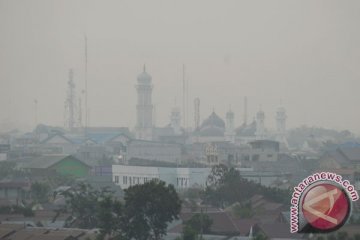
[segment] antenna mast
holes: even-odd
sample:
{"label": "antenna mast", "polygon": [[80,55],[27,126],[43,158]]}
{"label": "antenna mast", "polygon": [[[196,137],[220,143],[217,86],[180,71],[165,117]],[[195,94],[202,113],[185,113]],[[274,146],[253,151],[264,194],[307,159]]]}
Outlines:
{"label": "antenna mast", "polygon": [[186,113],[186,90],[185,73],[185,66],[183,63],[183,72],[182,70],[183,76],[182,75],[183,79],[183,125],[185,129],[185,132],[187,127],[186,124],[186,116],[187,118]]}
{"label": "antenna mast", "polygon": [[85,125],[85,138],[87,138],[87,134],[88,120],[88,84],[87,80],[88,70],[88,63],[87,42],[87,36],[85,33],[84,37],[85,45],[85,53],[84,51],[85,57],[85,91]]}
{"label": "antenna mast", "polygon": [[244,102],[244,125],[247,125],[247,98],[245,95]]}

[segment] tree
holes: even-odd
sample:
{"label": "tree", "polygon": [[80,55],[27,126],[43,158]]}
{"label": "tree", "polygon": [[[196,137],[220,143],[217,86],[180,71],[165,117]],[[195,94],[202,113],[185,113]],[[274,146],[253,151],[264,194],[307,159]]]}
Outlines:
{"label": "tree", "polygon": [[156,240],[161,239],[162,236],[166,234],[167,223],[177,219],[181,209],[181,202],[173,186],[171,185],[166,186],[164,182],[157,180],[153,180],[140,185],[132,186],[125,190],[125,203],[124,212],[125,224],[124,229],[127,239],[132,239],[147,240],[151,239]]}
{"label": "tree", "polygon": [[207,186],[216,187],[224,183],[224,180],[225,176],[229,171],[228,167],[227,166],[223,164],[219,164],[212,167],[211,172],[208,177],[207,182],[206,181]]}
{"label": "tree", "polygon": [[34,199],[36,203],[44,203],[48,201],[48,196],[50,189],[49,185],[48,185],[45,183],[36,182],[31,185],[31,195],[33,199]]}
{"label": "tree", "polygon": [[255,214],[252,208],[251,202],[246,202],[248,203],[241,204],[237,203],[239,204],[234,205],[232,211],[233,209],[234,214],[238,217],[243,218],[250,218]]}
{"label": "tree", "polygon": [[255,237],[254,239],[257,240],[267,240],[268,238],[262,233],[258,233]]}
{"label": "tree", "polygon": [[0,162],[0,180],[4,179],[8,177],[19,176],[26,176],[26,173],[23,171],[16,168],[16,162],[8,161],[4,161]]}
{"label": "tree", "polygon": [[266,198],[273,201],[278,202],[284,203],[288,204],[288,200],[290,196],[291,192],[287,190],[282,190],[275,188],[266,187],[241,177],[239,171],[233,168],[227,168],[225,165],[213,166],[211,173],[208,178],[207,185],[204,194],[203,201],[210,204],[214,206],[221,207],[223,208],[227,206],[237,202],[242,203],[250,199],[253,195],[257,194],[261,194]]}
{"label": "tree", "polygon": [[77,185],[77,186],[62,193],[65,196],[67,205],[65,210],[71,213],[71,215],[66,221],[66,226],[71,227],[75,226],[81,228],[90,229],[98,227],[99,222],[97,214],[99,210],[99,204],[105,199],[112,196],[112,192],[105,188],[104,188],[99,191],[92,188],[90,184],[81,183]]}
{"label": "tree", "polygon": [[360,240],[360,234],[358,233],[354,235],[354,240]]}
{"label": "tree", "polygon": [[71,213],[71,217],[66,220],[66,227],[76,227],[88,229],[96,228],[100,228],[100,233],[97,238],[98,240],[110,238],[115,240],[136,239],[143,240],[147,239],[158,240],[166,233],[167,223],[177,218],[181,208],[181,202],[173,186],[171,185],[166,186],[164,182],[158,181],[151,181],[141,185],[136,185],[125,190],[125,204],[114,198],[113,193],[106,188],[97,191],[87,184],[81,183],[74,188],[64,192],[63,194],[66,198],[67,206],[67,211]]}
{"label": "tree", "polygon": [[182,240],[196,240],[199,233],[194,229],[190,226],[188,225],[184,225],[183,229]]}
{"label": "tree", "polygon": [[122,215],[123,211],[123,207],[121,202],[115,199],[111,196],[106,196],[105,198],[99,201],[98,206],[97,212],[98,224],[98,228],[100,228],[100,234],[97,239],[103,239],[107,236],[113,236],[117,239],[123,239],[123,228],[122,230],[123,220],[124,220]]}
{"label": "tree", "polygon": [[204,233],[210,233],[210,229],[213,222],[211,218],[206,214],[202,213],[196,213],[198,214],[194,214],[189,220],[185,222],[185,226],[192,228],[197,234]]}

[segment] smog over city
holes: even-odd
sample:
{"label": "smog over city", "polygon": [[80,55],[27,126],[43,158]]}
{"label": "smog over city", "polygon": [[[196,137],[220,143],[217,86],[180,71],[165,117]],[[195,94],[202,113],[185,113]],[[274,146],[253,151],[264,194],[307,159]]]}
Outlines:
{"label": "smog over city", "polygon": [[360,114],[356,107],[360,97],[357,91],[359,87],[360,31],[358,27],[360,3],[352,0],[346,4],[338,1],[268,1],[264,2],[232,1],[225,3],[213,1],[178,1],[174,2],[154,1],[1,1],[1,58],[1,106],[3,110],[0,121],[2,131],[18,127],[29,130],[35,125],[34,98],[38,103],[38,122],[59,126],[64,126],[64,107],[69,69],[73,68],[77,94],[83,98],[84,83],[84,34],[88,40],[88,105],[90,126],[135,126],[136,104],[136,78],[145,63],[153,79],[153,102],[156,107],[156,122],[160,127],[168,124],[170,112],[176,101],[178,105],[182,105],[182,64],[186,66],[186,78],[188,82],[189,110],[189,125],[193,125],[193,99],[199,97],[201,101],[201,120],[209,115],[213,108],[223,118],[230,105],[235,114],[235,123],[241,125],[243,117],[243,97],[248,96],[249,118],[253,118],[261,106],[266,114],[266,121],[270,126],[274,125],[275,110],[281,102],[288,112],[290,128],[305,125],[332,128],[343,130],[347,129],[359,134]]}
{"label": "smog over city", "polygon": [[[13,239],[37,227],[56,235],[51,228],[58,228],[66,239],[182,239],[247,239],[310,239],[308,234],[317,228],[310,222],[298,224],[304,229],[295,234],[289,231],[293,219],[288,217],[292,191],[305,178],[320,171],[332,172],[352,184],[353,190],[347,189],[355,200],[360,187],[360,33],[360,1],[310,0],[297,1],[277,0],[259,1],[231,0],[227,1],[97,0],[0,0],[0,197],[0,231],[10,231],[3,239]],[[343,226],[332,226],[311,239],[325,239],[327,230],[339,239],[358,239],[360,232],[355,230],[360,222],[360,205],[355,201],[351,214],[352,218]],[[296,206],[301,219],[309,213]],[[28,226],[17,227],[5,225],[26,222]],[[281,235],[285,227],[290,235]],[[37,239],[38,234],[34,232],[31,239]]]}

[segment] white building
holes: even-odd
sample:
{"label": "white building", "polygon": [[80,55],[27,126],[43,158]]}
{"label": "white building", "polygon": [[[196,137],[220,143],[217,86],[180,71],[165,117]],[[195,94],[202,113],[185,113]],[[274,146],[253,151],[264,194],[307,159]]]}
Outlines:
{"label": "white building", "polygon": [[207,178],[210,173],[211,169],[209,168],[177,168],[155,167],[132,166],[122,165],[112,165],[112,174],[113,182],[117,185],[124,189],[136,184],[142,184],[146,182],[154,179],[158,179],[172,185],[177,189],[198,188],[204,188],[206,183]]}
{"label": "white building", "polygon": [[163,162],[178,163],[179,165],[182,161],[182,145],[175,143],[170,143],[155,141],[133,140],[128,143],[127,149],[127,159],[135,158],[136,159],[141,159],[158,161]]}
{"label": "white building", "polygon": [[[211,172],[211,168],[178,168],[156,167],[133,166],[123,165],[112,165],[112,178],[114,183],[124,189],[137,184],[141,184],[156,179],[163,181],[167,184],[172,184],[177,190],[181,190],[191,188],[205,188],[207,179]],[[256,172],[251,168],[236,168],[240,173],[241,176],[251,181],[254,181],[266,186],[269,186],[275,182],[279,177],[283,177],[282,174],[269,172]]]}

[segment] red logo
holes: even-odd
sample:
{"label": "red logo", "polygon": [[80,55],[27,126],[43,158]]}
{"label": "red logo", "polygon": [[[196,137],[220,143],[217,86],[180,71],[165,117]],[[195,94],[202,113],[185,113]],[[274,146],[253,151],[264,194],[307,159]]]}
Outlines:
{"label": "red logo", "polygon": [[350,211],[350,201],[347,195],[344,190],[330,183],[322,183],[314,186],[310,188],[305,194],[302,200],[302,210],[304,217],[311,226],[316,229],[320,231],[327,232],[335,230],[342,226],[346,221],[349,215]]}

